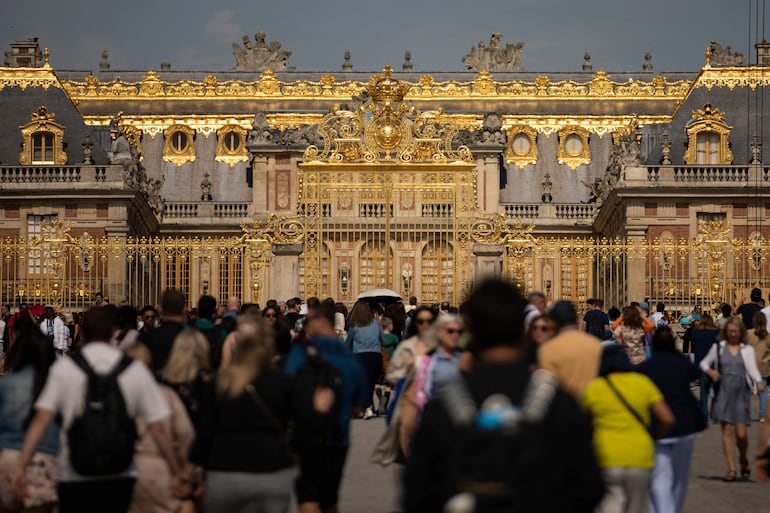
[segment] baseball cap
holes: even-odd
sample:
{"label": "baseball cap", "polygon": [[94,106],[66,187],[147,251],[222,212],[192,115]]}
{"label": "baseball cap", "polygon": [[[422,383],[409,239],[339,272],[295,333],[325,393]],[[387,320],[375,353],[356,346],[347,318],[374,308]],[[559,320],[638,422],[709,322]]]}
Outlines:
{"label": "baseball cap", "polygon": [[649,304],[646,302],[641,302],[640,304],[640,308],[644,310],[649,310]]}

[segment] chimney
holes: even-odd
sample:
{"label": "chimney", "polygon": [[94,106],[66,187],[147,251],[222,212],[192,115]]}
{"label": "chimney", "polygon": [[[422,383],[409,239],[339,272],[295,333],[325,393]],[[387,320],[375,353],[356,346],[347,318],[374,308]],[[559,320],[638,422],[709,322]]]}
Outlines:
{"label": "chimney", "polygon": [[764,40],[760,43],[755,44],[757,55],[757,66],[766,66],[770,65],[770,43]]}
{"label": "chimney", "polygon": [[167,61],[165,61],[160,63],[160,70],[163,71],[170,71],[171,69],[171,63]]}

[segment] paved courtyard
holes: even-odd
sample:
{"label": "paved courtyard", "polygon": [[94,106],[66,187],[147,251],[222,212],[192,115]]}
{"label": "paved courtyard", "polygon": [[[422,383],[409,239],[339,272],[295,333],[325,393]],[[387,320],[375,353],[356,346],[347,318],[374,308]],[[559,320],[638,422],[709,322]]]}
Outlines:
{"label": "paved courtyard", "polygon": [[[754,513],[770,513],[770,485],[758,482],[753,468],[750,482],[723,483],[722,478],[727,471],[722,451],[719,426],[712,426],[698,436],[693,459],[688,496],[684,511],[688,513],[725,513],[729,512]],[[346,513],[389,513],[398,511],[399,483],[400,468],[396,465],[386,468],[368,462],[371,449],[384,429],[384,422],[381,418],[367,421],[359,420],[353,421],[353,446],[349,455],[341,496],[341,512]],[[761,424],[755,421],[750,430],[749,456],[753,458],[757,451],[757,441]]]}

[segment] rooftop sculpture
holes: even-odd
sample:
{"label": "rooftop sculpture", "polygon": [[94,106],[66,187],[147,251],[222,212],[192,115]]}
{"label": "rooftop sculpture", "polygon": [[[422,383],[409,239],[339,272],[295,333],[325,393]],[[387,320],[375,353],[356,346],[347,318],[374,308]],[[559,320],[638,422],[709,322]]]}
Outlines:
{"label": "rooftop sculpture", "polygon": [[233,70],[242,71],[261,71],[270,70],[274,71],[291,69],[288,65],[288,60],[292,52],[286,49],[281,49],[281,43],[277,41],[273,41],[268,44],[265,40],[266,36],[266,32],[257,32],[255,35],[255,41],[253,44],[247,35],[243,35],[243,48],[236,42],[232,43],[233,52],[236,62],[236,66]]}
{"label": "rooftop sculpture", "polygon": [[509,43],[503,49],[501,41],[502,37],[500,33],[495,32],[491,34],[488,46],[481,42],[476,46],[471,47],[471,52],[463,57],[463,62],[469,70],[480,71],[484,70],[489,71],[524,71],[521,61],[521,53],[525,43],[520,41],[515,44]]}

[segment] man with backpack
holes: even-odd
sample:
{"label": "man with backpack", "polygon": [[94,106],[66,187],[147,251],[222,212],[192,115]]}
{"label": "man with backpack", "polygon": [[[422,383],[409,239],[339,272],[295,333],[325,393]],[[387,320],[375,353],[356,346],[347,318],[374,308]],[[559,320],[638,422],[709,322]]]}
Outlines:
{"label": "man with backpack", "polygon": [[585,331],[601,340],[606,340],[612,336],[609,327],[610,324],[609,317],[603,310],[604,303],[602,299],[592,299],[588,310],[583,318]]}
{"label": "man with backpack", "polygon": [[469,320],[473,338],[471,345],[477,364],[473,373],[449,386],[427,406],[412,444],[411,456],[406,468],[404,506],[407,513],[440,513],[446,511],[461,513],[511,513],[536,511],[546,513],[591,513],[604,494],[604,485],[593,449],[590,425],[573,398],[559,389],[556,380],[545,371],[530,374],[527,341],[523,335],[525,301],[510,284],[500,281],[481,283],[462,308]]}
{"label": "man with backpack", "polygon": [[62,424],[60,449],[57,460],[59,513],[125,513],[130,505],[136,474],[133,458],[136,435],[135,417],[142,417],[171,470],[173,492],[179,497],[191,492],[183,486],[182,463],[178,461],[170,439],[161,422],[171,413],[148,369],[142,363],[128,360],[119,349],[109,344],[114,322],[114,310],[95,306],[85,313],[83,323],[83,349],[74,357],[60,359],[52,366],[45,385],[35,405],[35,410],[22,446],[14,478],[14,487],[21,496],[27,494],[26,467],[51,422],[60,416]]}
{"label": "man with backpack", "polygon": [[[307,339],[295,343],[286,360],[285,372],[294,376],[295,426],[293,444],[300,461],[300,475],[297,480],[296,490],[300,513],[333,513],[337,511],[338,494],[346,457],[350,443],[349,432],[351,419],[359,414],[373,399],[366,397],[367,385],[364,370],[346,345],[340,343],[334,330],[334,310],[329,304],[320,304],[308,312],[304,320],[304,329]],[[335,393],[334,408],[327,414],[319,414],[310,407],[317,388],[331,388]]]}

